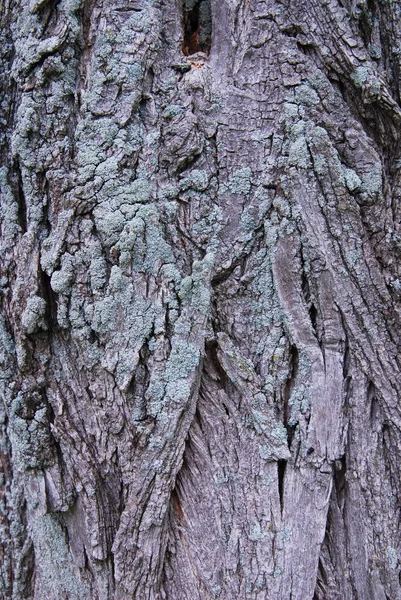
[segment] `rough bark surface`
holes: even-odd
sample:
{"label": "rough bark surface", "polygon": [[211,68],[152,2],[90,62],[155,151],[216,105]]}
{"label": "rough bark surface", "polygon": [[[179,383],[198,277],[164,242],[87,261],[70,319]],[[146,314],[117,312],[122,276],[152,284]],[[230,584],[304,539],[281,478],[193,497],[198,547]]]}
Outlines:
{"label": "rough bark surface", "polygon": [[401,239],[400,224],[401,117],[400,98],[401,4],[393,0],[1,0],[1,38],[1,295],[0,596],[6,600],[400,600],[401,385],[400,376]]}

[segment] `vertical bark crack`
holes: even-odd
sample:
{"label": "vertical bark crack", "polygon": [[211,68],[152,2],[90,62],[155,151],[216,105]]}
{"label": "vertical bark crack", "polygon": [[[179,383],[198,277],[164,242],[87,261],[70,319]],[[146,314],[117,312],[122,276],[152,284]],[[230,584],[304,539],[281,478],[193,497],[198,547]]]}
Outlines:
{"label": "vertical bark crack", "polygon": [[277,466],[278,468],[278,486],[280,505],[282,515],[283,514],[284,506],[284,479],[287,465],[287,461],[285,460],[278,460]]}
{"label": "vertical bark crack", "polygon": [[296,380],[299,366],[299,354],[295,345],[292,345],[290,349],[289,365],[290,375],[287,380],[283,392],[283,421],[288,433],[288,446],[291,447],[291,443],[295,432],[295,426],[289,424],[290,416],[290,410],[289,401],[293,390],[296,384]]}
{"label": "vertical bark crack", "polygon": [[25,196],[24,192],[23,187],[22,175],[19,163],[20,162],[16,161],[14,166],[17,179],[17,188],[18,218],[18,222],[24,234],[27,230],[27,209]]}

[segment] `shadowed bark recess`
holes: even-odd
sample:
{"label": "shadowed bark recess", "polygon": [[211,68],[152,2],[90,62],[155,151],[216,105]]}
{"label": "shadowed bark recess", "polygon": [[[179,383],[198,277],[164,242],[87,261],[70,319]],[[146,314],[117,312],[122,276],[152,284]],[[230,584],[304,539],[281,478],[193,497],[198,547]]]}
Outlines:
{"label": "shadowed bark recess", "polygon": [[398,3],[387,0],[257,0],[6,0],[0,4],[1,41],[0,172],[0,596],[6,600],[401,600],[400,491],[401,486],[400,335],[401,279],[400,184],[400,85],[401,11]]}

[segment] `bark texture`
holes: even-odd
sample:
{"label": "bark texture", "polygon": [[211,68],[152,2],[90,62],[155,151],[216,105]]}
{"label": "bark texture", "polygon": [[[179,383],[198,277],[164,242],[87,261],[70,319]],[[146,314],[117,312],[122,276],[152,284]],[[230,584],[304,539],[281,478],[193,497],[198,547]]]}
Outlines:
{"label": "bark texture", "polygon": [[401,237],[400,228],[401,117],[400,98],[401,4],[390,0],[1,0],[1,185],[0,456],[0,596],[6,600],[400,600],[401,383],[400,378]]}

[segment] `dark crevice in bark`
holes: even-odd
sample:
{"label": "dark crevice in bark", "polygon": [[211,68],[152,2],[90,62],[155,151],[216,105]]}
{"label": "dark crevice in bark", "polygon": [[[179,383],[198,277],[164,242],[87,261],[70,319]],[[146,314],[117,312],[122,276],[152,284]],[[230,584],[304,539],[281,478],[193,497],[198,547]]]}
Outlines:
{"label": "dark crevice in bark", "polygon": [[196,150],[191,154],[179,159],[176,165],[172,167],[172,173],[176,176],[180,175],[192,167],[198,162],[202,155],[202,150]]}
{"label": "dark crevice in bark", "polygon": [[133,418],[135,422],[142,422],[147,420],[148,418],[146,407],[146,391],[148,388],[150,380],[150,375],[147,363],[149,356],[149,350],[146,342],[142,347],[139,353],[138,363],[133,376],[127,388],[126,393],[127,401],[132,408]]}
{"label": "dark crevice in bark", "polygon": [[306,276],[304,268],[304,261],[302,253],[301,252],[302,272],[302,291],[306,304],[309,305],[310,301],[310,288],[307,276]]}
{"label": "dark crevice in bark", "polygon": [[211,283],[213,287],[217,286],[222,283],[223,283],[228,280],[231,275],[236,268],[236,267],[240,265],[240,259],[233,261],[233,262],[229,267],[223,270],[222,270],[218,273],[211,279]]}
{"label": "dark crevice in bark", "polygon": [[88,340],[90,344],[100,343],[100,338],[97,332],[96,332],[92,329],[90,329]]}
{"label": "dark crevice in bark", "polygon": [[376,15],[376,8],[374,0],[367,0],[366,5],[361,12],[359,18],[359,28],[361,36],[366,46],[368,47],[372,40],[372,34],[374,26]]}
{"label": "dark crevice in bark", "polygon": [[287,430],[288,440],[288,446],[291,447],[291,443],[294,436],[296,425],[289,425],[290,412],[289,401],[292,392],[295,386],[299,367],[299,354],[295,345],[292,345],[290,349],[289,362],[289,376],[285,384],[282,395],[283,403],[283,421]]}
{"label": "dark crevice in bark", "polygon": [[49,327],[49,331],[51,334],[53,330],[58,328],[57,317],[57,302],[56,295],[51,286],[50,280],[51,280],[50,276],[44,271],[40,269],[40,280],[42,295],[46,302],[47,310],[47,318]]}
{"label": "dark crevice in bark", "polygon": [[38,235],[39,240],[42,241],[48,237],[51,231],[50,213],[49,215],[51,204],[51,195],[49,187],[49,182],[44,176],[43,190],[46,201],[43,207],[43,218],[40,223]]}
{"label": "dark crevice in bark", "polygon": [[340,313],[342,325],[345,337],[344,347],[343,362],[343,376],[345,384],[346,389],[348,389],[351,381],[351,376],[349,375],[351,362],[351,358],[349,340],[348,333],[344,316],[340,308]]}
{"label": "dark crevice in bark", "polygon": [[278,460],[277,464],[278,474],[278,487],[280,506],[281,510],[281,514],[283,514],[284,506],[284,479],[287,465],[287,461],[285,460]]}
{"label": "dark crevice in bark", "polygon": [[212,29],[211,0],[183,0],[183,20],[184,38],[182,46],[183,54],[190,55],[200,52],[209,53],[211,45]]}
{"label": "dark crevice in bark", "polygon": [[184,519],[184,514],[181,503],[178,493],[177,488],[173,488],[171,495],[171,505],[174,510],[176,515],[178,519],[178,521],[183,521]]}
{"label": "dark crevice in bark", "polygon": [[316,57],[317,53],[315,44],[307,42],[301,42],[297,39],[297,46],[298,48],[304,55],[312,57]]}
{"label": "dark crevice in bark", "polygon": [[336,72],[332,71],[328,73],[327,72],[327,77],[332,86],[340,95],[344,102],[346,102],[346,88],[343,82]]}
{"label": "dark crevice in bark", "polygon": [[17,198],[18,208],[17,212],[18,218],[18,222],[24,234],[27,230],[27,208],[25,196],[23,188],[22,172],[18,160],[14,160],[14,171],[16,175],[17,181]]}
{"label": "dark crevice in bark", "polygon": [[325,360],[324,348],[323,346],[322,339],[324,335],[323,328],[318,319],[319,315],[315,303],[311,299],[311,292],[308,277],[306,273],[306,265],[302,245],[300,254],[302,273],[301,278],[301,282],[302,292],[306,306],[308,310],[309,316],[311,323],[313,332],[318,342],[323,355],[323,360]]}
{"label": "dark crevice in bark", "polygon": [[317,310],[314,304],[312,303],[310,306],[309,310],[309,314],[312,326],[313,329],[317,337]]}
{"label": "dark crevice in bark", "polygon": [[303,29],[301,25],[297,23],[291,22],[292,23],[287,23],[287,24],[280,28],[280,32],[283,33],[286,37],[295,38],[300,34],[304,33]]}
{"label": "dark crevice in bark", "polygon": [[373,382],[369,381],[367,389],[367,403],[370,408],[370,418],[372,427],[380,416],[380,406],[378,400],[376,396],[376,391]]}
{"label": "dark crevice in bark", "polygon": [[347,463],[345,453],[338,462],[336,460],[336,467],[334,473],[334,483],[338,505],[342,509],[345,500],[346,484],[346,479]]}
{"label": "dark crevice in bark", "polygon": [[214,340],[207,341],[205,345],[206,354],[205,361],[205,368],[207,367],[206,360],[209,360],[211,365],[218,375],[219,383],[222,389],[226,391],[230,389],[232,385],[228,377],[219,360],[217,352],[218,348],[218,344],[215,338]]}

